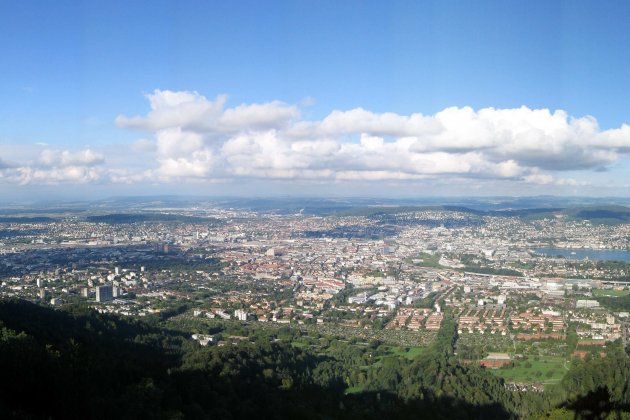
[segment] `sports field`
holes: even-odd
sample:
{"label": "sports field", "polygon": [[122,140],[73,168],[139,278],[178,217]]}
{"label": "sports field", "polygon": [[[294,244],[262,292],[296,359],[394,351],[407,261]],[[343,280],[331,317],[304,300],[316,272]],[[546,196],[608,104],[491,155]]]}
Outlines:
{"label": "sports field", "polygon": [[514,367],[496,369],[492,369],[491,372],[496,375],[503,378],[508,382],[520,382],[525,383],[540,382],[548,384],[560,382],[566,371],[564,367],[565,358],[557,356],[541,356],[536,360],[531,356],[526,360],[517,360]]}

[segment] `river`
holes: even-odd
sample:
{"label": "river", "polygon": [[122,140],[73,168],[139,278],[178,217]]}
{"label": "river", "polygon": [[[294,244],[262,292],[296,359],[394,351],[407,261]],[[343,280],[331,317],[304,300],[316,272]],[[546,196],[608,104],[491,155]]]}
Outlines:
{"label": "river", "polygon": [[559,255],[571,260],[582,260],[586,258],[590,260],[619,261],[630,263],[630,250],[606,250],[584,249],[556,248],[537,248],[534,252],[547,256],[554,257]]}

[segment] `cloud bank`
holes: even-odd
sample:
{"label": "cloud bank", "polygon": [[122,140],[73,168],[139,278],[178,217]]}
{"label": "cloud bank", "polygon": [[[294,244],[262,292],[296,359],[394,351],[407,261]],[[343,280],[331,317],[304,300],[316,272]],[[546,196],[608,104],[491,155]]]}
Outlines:
{"label": "cloud bank", "polygon": [[606,171],[630,153],[630,126],[624,124],[620,128],[602,130],[593,116],[573,117],[562,110],[534,109],[523,107],[511,109],[451,107],[432,115],[414,114],[377,113],[361,108],[333,111],[320,120],[306,120],[301,117],[300,107],[276,101],[228,107],[225,94],[210,100],[197,92],[156,90],[146,96],[149,109],[145,115],[135,116],[120,115],[114,120],[118,127],[143,133],[135,143],[122,146],[126,164],[114,156],[88,148],[79,150],[53,149],[43,144],[34,149],[38,152],[29,159],[12,159],[10,153],[0,147],[0,181],[22,183],[87,183],[91,182],[130,183],[229,182],[233,180],[278,180],[337,183],[394,181],[420,184],[438,179],[445,182],[461,180],[479,183],[501,181],[535,185],[579,186],[585,183],[569,177],[579,171]]}
{"label": "cloud bank", "polygon": [[19,155],[28,154],[36,154],[35,158],[22,161],[3,160],[4,155],[13,154],[5,148],[0,148],[0,182],[6,182],[19,185],[36,184],[52,185],[65,183],[74,184],[83,184],[102,180],[106,173],[104,168],[105,160],[104,156],[89,149],[75,150],[63,150],[49,149],[45,143],[39,143],[26,148],[22,151],[17,151]]}
{"label": "cloud bank", "polygon": [[218,178],[319,179],[334,181],[369,180],[419,180],[447,176],[482,179],[504,179],[537,184],[577,185],[577,182],[562,178],[562,171],[604,170],[630,151],[630,127],[624,124],[620,129],[601,130],[593,117],[574,118],[561,110],[519,108],[508,109],[457,107],[447,108],[433,115],[414,114],[376,113],[360,108],[344,111],[334,111],[321,120],[309,121],[300,119],[300,108],[277,101],[226,108],[226,96],[218,96],[212,101],[196,92],[177,92],[157,90],[147,96],[151,108],[147,115],[131,117],[119,116],[116,120],[118,126],[153,134],[157,167],[149,173],[165,181],[181,178],[214,179]]}

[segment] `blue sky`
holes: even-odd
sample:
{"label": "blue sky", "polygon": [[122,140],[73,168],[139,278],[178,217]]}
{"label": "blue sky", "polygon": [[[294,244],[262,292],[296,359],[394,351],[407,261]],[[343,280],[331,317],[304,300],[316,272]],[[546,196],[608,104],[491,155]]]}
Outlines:
{"label": "blue sky", "polygon": [[[235,190],[274,194],[310,190],[317,194],[342,194],[355,191],[427,195],[493,191],[516,194],[594,194],[600,192],[627,196],[629,135],[621,127],[630,121],[630,33],[627,29],[629,2],[561,1],[400,2],[280,1],[267,2],[155,1],[4,1],[0,3],[0,169],[0,187],[9,195],[68,194],[68,184],[91,194],[186,191],[212,194]],[[199,113],[197,122],[149,123],[151,98],[165,106],[161,118],[195,111],[181,103],[211,104],[224,93],[223,112],[265,103],[255,110],[267,118],[262,125],[253,124],[251,112],[243,112],[235,127],[217,129],[222,117]],[[383,121],[366,125],[365,121],[389,113],[401,117],[394,126],[415,113],[431,118],[454,106],[461,112],[447,120],[436,118],[444,133],[430,124],[398,131]],[[535,110],[562,110],[566,127],[559,127]],[[466,137],[480,122],[501,130]],[[530,112],[480,115],[481,109],[517,110],[523,107]],[[334,128],[322,128],[335,111],[346,113]],[[589,116],[595,119],[586,131],[571,122]],[[400,167],[379,161],[374,155],[400,161]],[[145,118],[135,123],[121,122],[120,116]],[[254,170],[239,167],[248,157],[256,166]],[[190,94],[176,100],[164,92]],[[294,128],[311,122],[307,134]],[[493,137],[492,144],[478,140],[480,135]],[[285,114],[279,115],[274,103],[282,104]],[[579,155],[567,153],[575,143]],[[497,123],[508,118],[515,127]],[[349,113],[360,108],[371,114]],[[475,115],[464,115],[468,106]]]}

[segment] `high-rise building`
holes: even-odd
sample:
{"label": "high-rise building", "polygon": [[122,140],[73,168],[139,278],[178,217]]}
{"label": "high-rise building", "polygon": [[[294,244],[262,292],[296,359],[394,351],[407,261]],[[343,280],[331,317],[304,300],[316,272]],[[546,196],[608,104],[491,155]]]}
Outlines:
{"label": "high-rise building", "polygon": [[113,288],[111,284],[108,284],[96,287],[96,301],[99,302],[105,302],[113,300]]}

